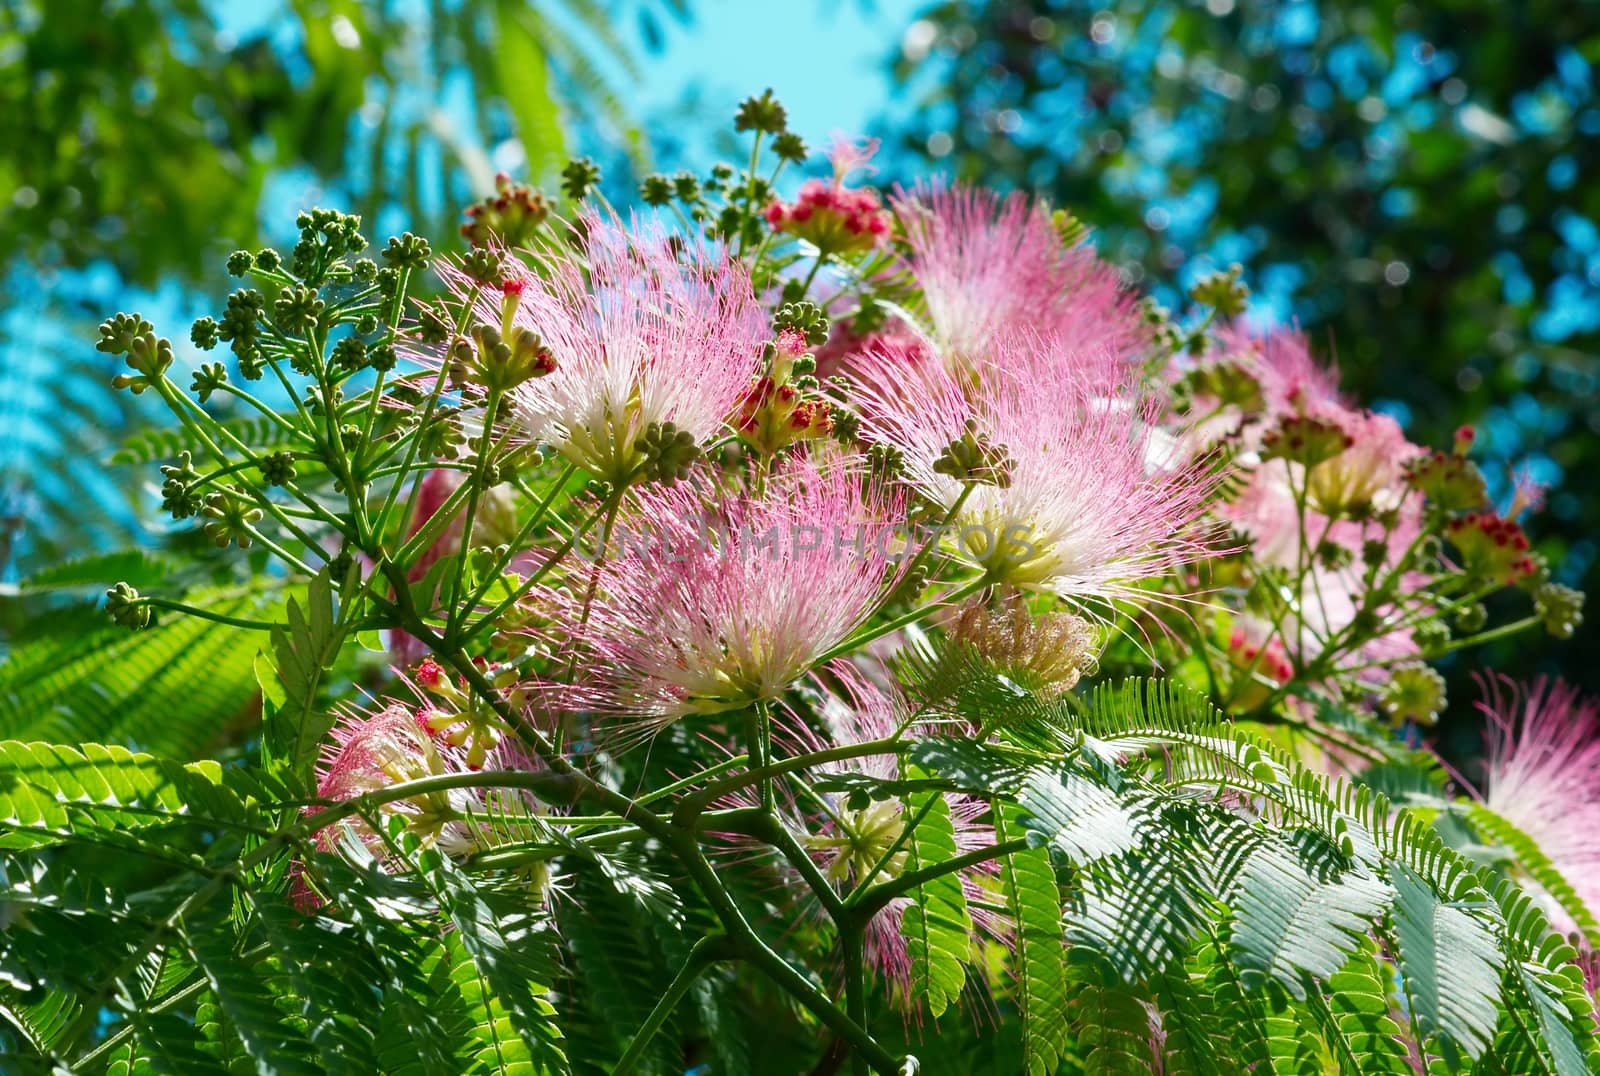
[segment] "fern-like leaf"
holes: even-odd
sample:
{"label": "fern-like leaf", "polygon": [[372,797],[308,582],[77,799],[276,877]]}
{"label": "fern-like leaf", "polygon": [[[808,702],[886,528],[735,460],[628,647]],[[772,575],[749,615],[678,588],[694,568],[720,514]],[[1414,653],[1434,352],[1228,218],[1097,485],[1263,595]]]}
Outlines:
{"label": "fern-like leaf", "polygon": [[[965,962],[970,949],[973,927],[959,875],[950,872],[919,885],[903,914],[902,923],[911,964],[912,997],[925,1000],[935,1018],[960,996],[965,979]],[[923,818],[909,833],[906,840],[907,872],[945,862],[957,855],[953,823],[943,792],[926,792],[907,796],[906,818]],[[920,771],[910,770],[907,776],[920,777]]]}
{"label": "fern-like leaf", "polygon": [[[1008,911],[1015,926],[1012,949],[1017,983],[1017,1002],[1022,1024],[1024,1063],[1030,1076],[1043,1076],[1056,1072],[1067,1045],[1067,1001],[1059,889],[1046,848],[1028,848],[1006,857],[1000,861],[1000,880]],[[996,840],[1002,842],[1021,827],[1010,810],[997,803],[994,815]]]}
{"label": "fern-like leaf", "polygon": [[1505,960],[1492,930],[1477,909],[1441,902],[1428,884],[1404,866],[1396,865],[1390,873],[1396,894],[1392,915],[1400,968],[1415,1017],[1424,1034],[1439,1037],[1447,1054],[1458,1047],[1474,1058],[1488,1047],[1497,1022],[1496,998],[1500,995],[1500,973]]}

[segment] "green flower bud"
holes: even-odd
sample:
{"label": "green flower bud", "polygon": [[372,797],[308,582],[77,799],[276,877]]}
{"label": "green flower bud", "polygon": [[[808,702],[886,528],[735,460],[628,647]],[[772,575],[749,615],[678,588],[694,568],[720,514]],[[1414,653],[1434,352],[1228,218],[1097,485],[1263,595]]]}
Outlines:
{"label": "green flower bud", "polygon": [[647,205],[658,207],[668,204],[673,199],[673,189],[671,180],[666,175],[659,173],[653,173],[646,176],[640,185],[640,197]]}
{"label": "green flower bud", "polygon": [[805,143],[801,137],[791,132],[785,131],[776,136],[773,143],[773,151],[780,159],[796,164],[801,163],[805,160],[808,151]]}
{"label": "green flower bud", "polygon": [[1215,308],[1220,317],[1233,317],[1243,313],[1248,306],[1249,288],[1240,281],[1242,266],[1235,262],[1227,270],[1209,273],[1198,280],[1190,292],[1190,298],[1199,305]]}
{"label": "green flower bud", "polygon": [[1432,667],[1418,663],[1398,666],[1393,670],[1390,681],[1384,688],[1380,698],[1380,707],[1396,727],[1409,721],[1426,726],[1436,725],[1440,712],[1446,704],[1446,685],[1443,677]]}
{"label": "green flower bud", "polygon": [[210,317],[202,317],[194,322],[191,328],[191,341],[194,346],[201,350],[209,351],[216,347],[219,340],[217,321]]}
{"label": "green flower bud", "polygon": [[959,481],[993,485],[1002,489],[1009,487],[1014,464],[1010,461],[1007,446],[991,444],[987,436],[979,432],[976,421],[968,419],[961,437],[950,443],[934,464],[934,472],[951,476]]}
{"label": "green flower bud", "polygon": [[786,109],[776,100],[772,89],[768,88],[758,97],[752,96],[741,103],[735,116],[735,129],[740,132],[753,130],[771,134],[782,134],[787,128]]}
{"label": "green flower bud", "polygon": [[338,368],[351,371],[361,370],[367,363],[367,348],[364,342],[353,336],[342,338],[331,351],[330,361],[332,365]]}
{"label": "green flower bud", "polygon": [[208,494],[204,500],[203,514],[212,521],[204,525],[205,532],[211,537],[218,547],[225,547],[234,542],[241,549],[249,548],[252,540],[251,528],[263,517],[262,510],[250,506],[229,489]]}
{"label": "green flower bud", "polygon": [[301,334],[309,331],[317,325],[325,306],[315,289],[301,285],[291,285],[285,287],[278,295],[273,305],[274,321],[278,328],[289,334]]}
{"label": "green flower bud", "polygon": [[144,629],[151,623],[152,616],[150,607],[143,602],[137,590],[124,581],[116,584],[106,591],[106,611],[114,622],[120,626],[134,630]]}
{"label": "green flower bud", "polygon": [[561,172],[563,193],[572,201],[580,201],[587,197],[590,192],[599,182],[601,178],[600,167],[589,157],[580,157],[570,161]]}
{"label": "green flower bud", "polygon": [[391,237],[382,254],[384,260],[391,268],[417,270],[425,268],[432,252],[430,246],[426,240],[408,231],[397,237]]}
{"label": "green flower bud", "polygon": [[634,449],[645,457],[641,472],[647,479],[671,484],[685,477],[690,467],[702,454],[690,431],[677,429],[673,423],[650,423],[635,442]]}
{"label": "green flower bud", "polygon": [[201,403],[206,403],[214,392],[227,381],[226,371],[222,363],[204,364],[194,373],[190,390],[196,393]]}
{"label": "green flower bud", "polygon": [[294,480],[296,473],[293,452],[281,451],[260,458],[259,470],[263,480],[268,486],[282,486]]}
{"label": "green flower bud", "polygon": [[808,346],[817,347],[827,341],[830,328],[829,317],[815,304],[807,301],[784,303],[773,316],[773,330],[777,335],[791,330],[803,336]]}
{"label": "green flower bud", "polygon": [[1534,607],[1548,633],[1558,639],[1570,639],[1583,620],[1584,592],[1560,584],[1545,582],[1534,591]]}

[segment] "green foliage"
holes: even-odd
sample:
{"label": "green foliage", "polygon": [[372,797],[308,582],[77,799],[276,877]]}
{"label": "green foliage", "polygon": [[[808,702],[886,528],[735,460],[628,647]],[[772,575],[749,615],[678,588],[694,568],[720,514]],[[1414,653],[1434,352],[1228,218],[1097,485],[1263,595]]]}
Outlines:
{"label": "green foliage", "polygon": [[[228,743],[229,723],[246,716],[256,690],[250,665],[256,645],[248,634],[202,618],[161,618],[155,627],[135,634],[112,626],[92,607],[63,608],[40,619],[16,641],[7,661],[0,668],[0,736],[17,739],[74,741],[104,740],[178,758],[201,758]],[[260,616],[273,608],[269,588],[200,589],[188,596],[196,607],[224,615]],[[125,562],[91,562],[53,577],[61,584]]]}
{"label": "green foliage", "polygon": [[286,605],[286,625],[271,628],[272,672],[261,669],[262,657],[257,657],[257,671],[262,683],[265,730],[263,749],[269,771],[292,773],[303,783],[322,740],[333,722],[323,705],[321,689],[326,672],[335,662],[347,630],[336,618],[332,581],[326,568],[312,579],[307,589],[304,608],[292,597]]}
{"label": "green foliage", "polygon": [[[915,888],[912,901],[905,909],[903,923],[911,965],[911,988],[915,997],[925,998],[930,1011],[936,1018],[959,997],[965,979],[963,965],[969,950],[973,928],[960,878],[952,873],[928,881]],[[927,792],[907,796],[905,811],[911,819],[921,818],[921,823],[912,828],[906,843],[908,872],[939,864],[958,854],[949,809],[942,793]]]}

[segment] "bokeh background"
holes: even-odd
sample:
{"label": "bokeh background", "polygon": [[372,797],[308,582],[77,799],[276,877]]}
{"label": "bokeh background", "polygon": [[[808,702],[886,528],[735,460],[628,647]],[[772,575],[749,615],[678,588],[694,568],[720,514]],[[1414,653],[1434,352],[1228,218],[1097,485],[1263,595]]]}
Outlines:
{"label": "bokeh background", "polygon": [[[321,203],[362,212],[375,239],[409,228],[450,247],[462,206],[489,191],[496,171],[548,185],[569,155],[589,154],[604,166],[606,195],[627,205],[642,174],[703,166],[733,153],[730,118],[739,99],[771,85],[812,147],[824,147],[834,130],[882,138],[881,184],[935,170],[1044,194],[1091,222],[1098,248],[1144,288],[1173,303],[1197,274],[1236,261],[1245,265],[1259,323],[1298,323],[1341,368],[1351,393],[1397,416],[1416,441],[1444,445],[1458,422],[1478,423],[1484,468],[1503,499],[1512,468],[1526,468],[1551,491],[1530,529],[1566,584],[1595,589],[1600,515],[1600,5],[1589,0],[1435,0],[1414,4],[1360,0],[838,1],[781,5],[729,0],[10,0],[0,4],[0,645],[40,613],[12,599],[17,579],[64,557],[178,539],[154,529],[155,467],[124,462],[160,454],[141,400],[109,391],[114,361],[92,349],[95,323],[114,310],[140,310],[179,345],[179,362],[200,362],[186,341],[189,321],[218,311],[233,281],[220,268],[231,249],[293,243],[295,211]],[[1485,663],[1522,675],[1549,670],[1600,690],[1600,636],[1593,617],[1572,641],[1530,639],[1456,656],[1452,685]],[[1458,722],[1470,690],[1452,691]]]}

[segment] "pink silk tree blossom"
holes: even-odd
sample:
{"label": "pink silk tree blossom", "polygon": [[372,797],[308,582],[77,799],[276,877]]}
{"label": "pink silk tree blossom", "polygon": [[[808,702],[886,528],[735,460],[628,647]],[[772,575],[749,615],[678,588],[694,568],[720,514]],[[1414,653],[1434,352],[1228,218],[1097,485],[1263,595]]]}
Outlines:
{"label": "pink silk tree blossom", "polygon": [[1000,450],[1009,469],[1006,484],[976,484],[953,521],[952,551],[1000,582],[1084,601],[1139,598],[1139,583],[1209,553],[1196,527],[1213,484],[1202,459],[1172,459],[1168,441],[1156,428],[1157,406],[1135,389],[1085,383],[1069,359],[1054,360],[1060,344],[1005,341],[995,361],[986,364],[977,382],[937,364],[926,365],[923,377],[902,377],[906,360],[896,352],[882,348],[858,362],[863,436],[902,451],[907,480],[923,495],[950,509],[962,494],[962,483],[942,470],[939,462],[950,443],[968,431]]}
{"label": "pink silk tree blossom", "polygon": [[1052,357],[1079,361],[1132,358],[1149,340],[1148,328],[1137,308],[1134,294],[1123,286],[1118,269],[1100,260],[1088,242],[1066,243],[1048,206],[1017,193],[1008,196],[962,184],[924,183],[898,193],[893,205],[910,249],[907,265],[925,297],[926,324],[921,326],[934,352],[949,366],[976,372],[1003,338],[1020,333],[1052,338],[1062,346]]}
{"label": "pink silk tree blossom", "polygon": [[[674,240],[658,227],[636,221],[631,227],[591,214],[579,219],[574,232],[582,237],[575,252],[565,243],[552,243],[532,253],[537,274],[508,259],[515,276],[498,294],[481,295],[474,306],[479,316],[507,333],[520,328],[536,333],[555,361],[553,373],[519,384],[512,392],[514,418],[529,437],[551,444],[567,458],[599,478],[618,484],[627,479],[643,458],[635,442],[650,424],[670,423],[702,443],[716,435],[754,376],[769,329],[745,268],[703,242]],[[446,270],[446,281],[460,294],[475,286],[460,270]]]}
{"label": "pink silk tree blossom", "polygon": [[[1479,796],[1486,805],[1534,841],[1592,914],[1600,918],[1600,700],[1580,696],[1574,685],[1541,677],[1523,686],[1503,676],[1480,677],[1484,697],[1477,705],[1488,721],[1485,734],[1489,755],[1484,785]],[[1548,902],[1557,929],[1577,929],[1569,914]]]}
{"label": "pink silk tree blossom", "polygon": [[629,733],[647,735],[679,717],[736,710],[775,697],[832,647],[844,641],[876,608],[893,574],[889,532],[901,509],[898,501],[864,490],[862,469],[846,459],[824,467],[796,458],[769,477],[761,494],[731,493],[715,488],[704,471],[674,486],[645,486],[620,521],[586,621],[578,598],[568,598],[561,621],[592,654],[602,699],[597,708],[625,716]]}

